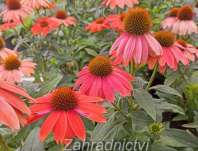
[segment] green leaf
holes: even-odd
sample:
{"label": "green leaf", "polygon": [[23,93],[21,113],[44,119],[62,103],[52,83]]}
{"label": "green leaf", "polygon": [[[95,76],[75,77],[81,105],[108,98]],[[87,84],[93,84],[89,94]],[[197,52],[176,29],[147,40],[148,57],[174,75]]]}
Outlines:
{"label": "green leaf", "polygon": [[30,133],[25,141],[25,142],[21,150],[22,151],[45,151],[44,148],[44,144],[41,143],[39,137],[38,139],[39,132],[39,128],[37,127],[33,129]]}
{"label": "green leaf", "polygon": [[152,117],[153,120],[156,121],[157,115],[155,100],[152,97],[146,90],[140,89],[136,89],[135,88],[134,93],[135,102],[146,111],[149,116]]}
{"label": "green leaf", "polygon": [[158,105],[158,109],[161,111],[170,111],[175,113],[179,113],[180,114],[185,115],[185,113],[183,109],[179,106],[174,104],[171,104],[167,102],[160,102]]}
{"label": "green leaf", "polygon": [[154,89],[160,92],[169,94],[177,96],[182,98],[182,96],[177,90],[170,87],[166,85],[158,85],[151,87],[150,90]]}
{"label": "green leaf", "polygon": [[153,144],[151,147],[151,151],[178,151],[176,149],[168,147],[169,146],[165,146],[160,144]]}
{"label": "green leaf", "polygon": [[190,128],[198,128],[198,121],[195,122],[187,124],[184,124],[183,127]]}
{"label": "green leaf", "polygon": [[195,136],[194,136],[189,132],[177,129],[169,129],[168,131],[167,129],[161,137],[161,142],[166,145],[173,147],[188,147],[197,148],[198,146],[198,138]]}
{"label": "green leaf", "polygon": [[41,87],[39,93],[36,94],[36,96],[40,96],[45,94],[54,89],[59,83],[62,79],[63,77],[64,76],[59,73],[55,74],[57,75],[52,76],[49,81],[44,83]]}
{"label": "green leaf", "polygon": [[119,135],[120,132],[124,130],[123,125],[124,120],[120,118],[118,120],[116,117],[118,113],[119,112],[115,112],[109,119],[105,124],[99,124],[97,125],[92,133],[92,137],[91,135],[92,141],[102,141],[116,139]]}
{"label": "green leaf", "polygon": [[0,135],[0,151],[11,151],[11,150],[6,143],[2,135]]}
{"label": "green leaf", "polygon": [[85,50],[89,55],[94,56],[94,57],[98,55],[97,52],[92,49],[88,48],[85,48]]}

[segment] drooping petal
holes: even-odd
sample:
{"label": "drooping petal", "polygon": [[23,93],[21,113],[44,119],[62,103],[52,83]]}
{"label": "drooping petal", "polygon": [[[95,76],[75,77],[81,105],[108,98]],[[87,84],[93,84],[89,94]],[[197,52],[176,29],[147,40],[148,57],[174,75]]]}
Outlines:
{"label": "drooping petal", "polygon": [[67,113],[67,117],[70,125],[73,131],[77,137],[83,141],[85,141],[86,137],[86,134],[84,125],[80,117],[73,111],[68,111]]}
{"label": "drooping petal", "polygon": [[11,128],[13,130],[19,130],[20,126],[18,118],[14,110],[4,99],[5,98],[0,97],[0,122]]}
{"label": "drooping petal", "polygon": [[41,141],[44,141],[49,134],[51,131],[52,133],[52,131],[60,116],[60,112],[55,111],[55,112],[50,113],[49,115],[42,125],[40,131],[40,137]]}

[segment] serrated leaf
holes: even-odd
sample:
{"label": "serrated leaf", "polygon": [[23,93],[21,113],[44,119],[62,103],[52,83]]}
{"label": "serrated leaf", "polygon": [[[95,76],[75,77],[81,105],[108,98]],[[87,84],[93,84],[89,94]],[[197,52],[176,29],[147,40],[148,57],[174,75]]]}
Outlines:
{"label": "serrated leaf", "polygon": [[149,116],[152,117],[152,118],[155,122],[157,117],[156,105],[154,101],[155,101],[152,97],[146,90],[140,89],[136,89],[135,88],[134,93],[135,102],[146,111]]}
{"label": "serrated leaf", "polygon": [[151,87],[150,90],[154,89],[160,92],[173,95],[177,96],[182,98],[182,96],[177,90],[170,87],[166,85],[158,85]]}

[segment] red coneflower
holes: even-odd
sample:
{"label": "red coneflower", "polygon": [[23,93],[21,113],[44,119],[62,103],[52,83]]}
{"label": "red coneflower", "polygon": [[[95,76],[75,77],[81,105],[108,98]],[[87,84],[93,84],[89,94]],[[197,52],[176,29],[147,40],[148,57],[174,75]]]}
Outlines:
{"label": "red coneflower", "polygon": [[32,12],[32,9],[29,7],[25,5],[21,4],[20,0],[6,0],[6,4],[3,10],[0,14],[0,16],[4,17],[3,18],[4,23],[5,22],[9,22],[13,21],[14,22],[18,22],[22,20]]}
{"label": "red coneflower", "polygon": [[163,29],[166,29],[171,30],[172,29],[174,24],[177,20],[177,16],[178,14],[179,8],[175,8],[177,7],[173,8],[169,11],[169,12],[167,17],[162,21],[161,25]]}
{"label": "red coneflower", "polygon": [[11,54],[3,58],[2,64],[0,66],[0,79],[13,83],[17,82],[21,82],[22,77],[25,76],[32,76],[30,75],[34,73],[34,71],[36,64],[28,60],[20,60],[17,55],[13,54]]}
{"label": "red coneflower", "polygon": [[186,58],[192,61],[195,61],[195,58],[197,50],[196,47],[195,47],[192,45],[181,39],[177,40],[175,45],[180,49],[182,50]]}
{"label": "red coneflower", "polygon": [[124,25],[123,21],[125,16],[126,16],[126,13],[122,13],[120,14],[110,15],[105,18],[104,24],[107,25],[110,30],[114,30],[118,32],[123,32],[124,30]]}
{"label": "red coneflower", "polygon": [[140,2],[137,1],[139,0],[103,0],[102,4],[106,6],[107,7],[111,7],[109,8],[113,9],[118,6],[118,7],[123,8],[126,6],[131,7],[132,7]]}
{"label": "red coneflower", "polygon": [[51,18],[47,17],[41,17],[43,18],[39,18],[35,21],[37,22],[32,26],[31,30],[34,36],[35,35],[39,35],[46,36],[51,32],[57,29],[59,25],[58,23],[53,21]]}
{"label": "red coneflower", "polygon": [[162,53],[161,55],[156,57],[157,56],[150,56],[148,62],[147,61],[149,69],[153,69],[156,64],[159,64],[159,71],[162,73],[164,73],[167,67],[167,66],[174,70],[177,70],[178,65],[180,61],[185,65],[189,64],[189,62],[188,60],[180,49],[177,47],[176,42],[176,37],[173,33],[166,31],[162,31],[155,33],[155,38],[158,40],[162,47]]}
{"label": "red coneflower", "polygon": [[123,96],[130,96],[133,88],[131,84],[132,79],[134,78],[129,74],[121,69],[111,64],[111,62],[107,57],[103,56],[98,56],[91,60],[88,66],[86,66],[79,72],[77,82],[76,80],[75,86],[76,88],[80,87],[79,91],[83,94],[89,95],[92,96],[96,96],[101,97],[113,103],[114,102],[116,93],[122,94],[120,95]]}
{"label": "red coneflower", "polygon": [[114,43],[111,48],[110,52],[111,56],[116,49],[116,57],[122,58],[124,64],[128,66],[129,62],[133,62],[136,64],[145,64],[147,61],[149,55],[154,55],[152,54],[160,55],[162,49],[160,45],[156,39],[151,35],[150,31],[152,24],[150,16],[146,10],[142,8],[133,8],[128,11],[125,18],[124,19],[124,26],[125,32],[124,32],[118,37]]}
{"label": "red coneflower", "polygon": [[101,17],[97,19],[91,23],[90,23],[87,25],[86,25],[85,29],[93,33],[98,32],[100,32],[106,29],[108,29],[108,27],[105,23],[105,18],[103,17]]}
{"label": "red coneflower", "polygon": [[60,25],[62,24],[66,26],[69,26],[76,25],[76,21],[77,22],[75,18],[71,16],[69,16],[65,10],[58,10],[56,13],[56,17],[52,17],[52,20],[53,18],[54,22],[58,22],[56,23]]}
{"label": "red coneflower", "polygon": [[0,114],[0,123],[5,125],[12,129],[13,130],[19,130],[20,128],[20,124],[23,125],[25,125],[27,121],[26,122],[26,118],[30,115],[30,111],[29,109],[23,101],[18,95],[25,97],[31,100],[33,100],[26,92],[25,90],[16,86],[1,80],[0,81]]}
{"label": "red coneflower", "polygon": [[36,99],[35,103],[30,107],[32,112],[32,117],[30,118],[30,122],[35,121],[43,117],[47,116],[47,118],[42,125],[40,131],[40,138],[43,142],[51,131],[53,133],[55,141],[58,143],[66,144],[70,143],[72,139],[76,137],[84,141],[86,137],[86,131],[83,122],[80,117],[80,115],[88,118],[91,120],[98,122],[103,122],[107,121],[103,115],[106,111],[102,106],[97,103],[103,102],[103,99],[84,95],[67,87],[62,87],[56,89],[50,93],[42,97]]}
{"label": "red coneflower", "polygon": [[21,22],[17,21],[19,22],[6,22],[0,25],[0,32],[2,32],[7,31],[7,30],[16,28],[17,26],[21,24]]}
{"label": "red coneflower", "polygon": [[50,0],[21,0],[21,3],[31,8],[36,9],[45,8],[49,8],[51,6],[51,2],[48,1]]}
{"label": "red coneflower", "polygon": [[177,16],[177,20],[174,24],[172,31],[173,32],[180,35],[188,35],[193,33],[197,33],[198,31],[197,25],[196,24],[193,20],[194,14],[193,10],[191,6],[186,5],[180,8]]}

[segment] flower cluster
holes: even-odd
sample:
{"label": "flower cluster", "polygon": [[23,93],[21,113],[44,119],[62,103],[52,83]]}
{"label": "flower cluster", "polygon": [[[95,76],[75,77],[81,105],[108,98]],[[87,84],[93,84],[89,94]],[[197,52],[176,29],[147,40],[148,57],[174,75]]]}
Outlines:
{"label": "flower cluster", "polygon": [[[105,114],[107,111],[103,104],[105,102],[114,105],[117,97],[126,98],[133,96],[133,87],[132,83],[135,78],[135,73],[124,71],[130,67],[139,68],[147,65],[149,70],[159,71],[162,75],[168,69],[176,71],[181,63],[186,67],[192,62],[196,61],[198,57],[198,49],[182,37],[177,37],[177,35],[190,35],[198,31],[197,26],[193,20],[194,16],[193,8],[188,5],[178,8],[173,8],[168,12],[168,16],[161,24],[163,30],[153,32],[153,20],[148,10],[141,7],[132,7],[140,2],[137,0],[104,0],[102,4],[113,9],[117,6],[121,8],[130,7],[128,10],[118,14],[113,14],[98,18],[84,28],[92,33],[99,32],[106,30],[113,30],[118,35],[112,44],[109,52],[96,55],[77,73],[76,79],[72,85],[66,86],[64,85],[58,86],[46,94],[35,99],[28,95],[26,91],[18,86],[23,82],[24,77],[30,77],[35,73],[36,65],[31,59],[23,58],[20,52],[16,50],[17,46],[12,50],[6,47],[6,40],[0,36],[0,105],[3,105],[0,109],[0,122],[15,131],[20,129],[20,125],[24,126],[30,124],[39,120],[44,119],[41,125],[39,138],[44,141],[51,132],[57,144],[70,144],[73,139],[78,138],[84,142],[86,138],[86,129],[82,117],[88,118],[92,121],[102,123],[106,122]],[[30,33],[32,37],[45,38],[47,39],[54,31],[65,30],[69,27],[77,26],[78,22],[76,18],[72,16],[65,9],[55,9],[55,4],[47,0],[6,0],[4,8],[0,15],[4,23],[0,27],[0,31],[4,32],[11,29],[15,29],[18,26],[24,26],[24,20],[41,9],[51,9],[54,11],[49,15],[43,15],[33,18]],[[152,134],[159,134],[164,125],[156,123],[150,127]],[[25,103],[20,96],[30,101]],[[31,105],[28,107],[26,103]]]}
{"label": "flower cluster", "polygon": [[176,34],[181,35],[189,35],[193,33],[197,33],[198,32],[198,28],[196,24],[193,20],[195,16],[195,14],[192,7],[188,5],[186,5],[179,8],[172,8],[169,12],[167,17],[162,23],[162,28],[167,29],[171,31]]}

